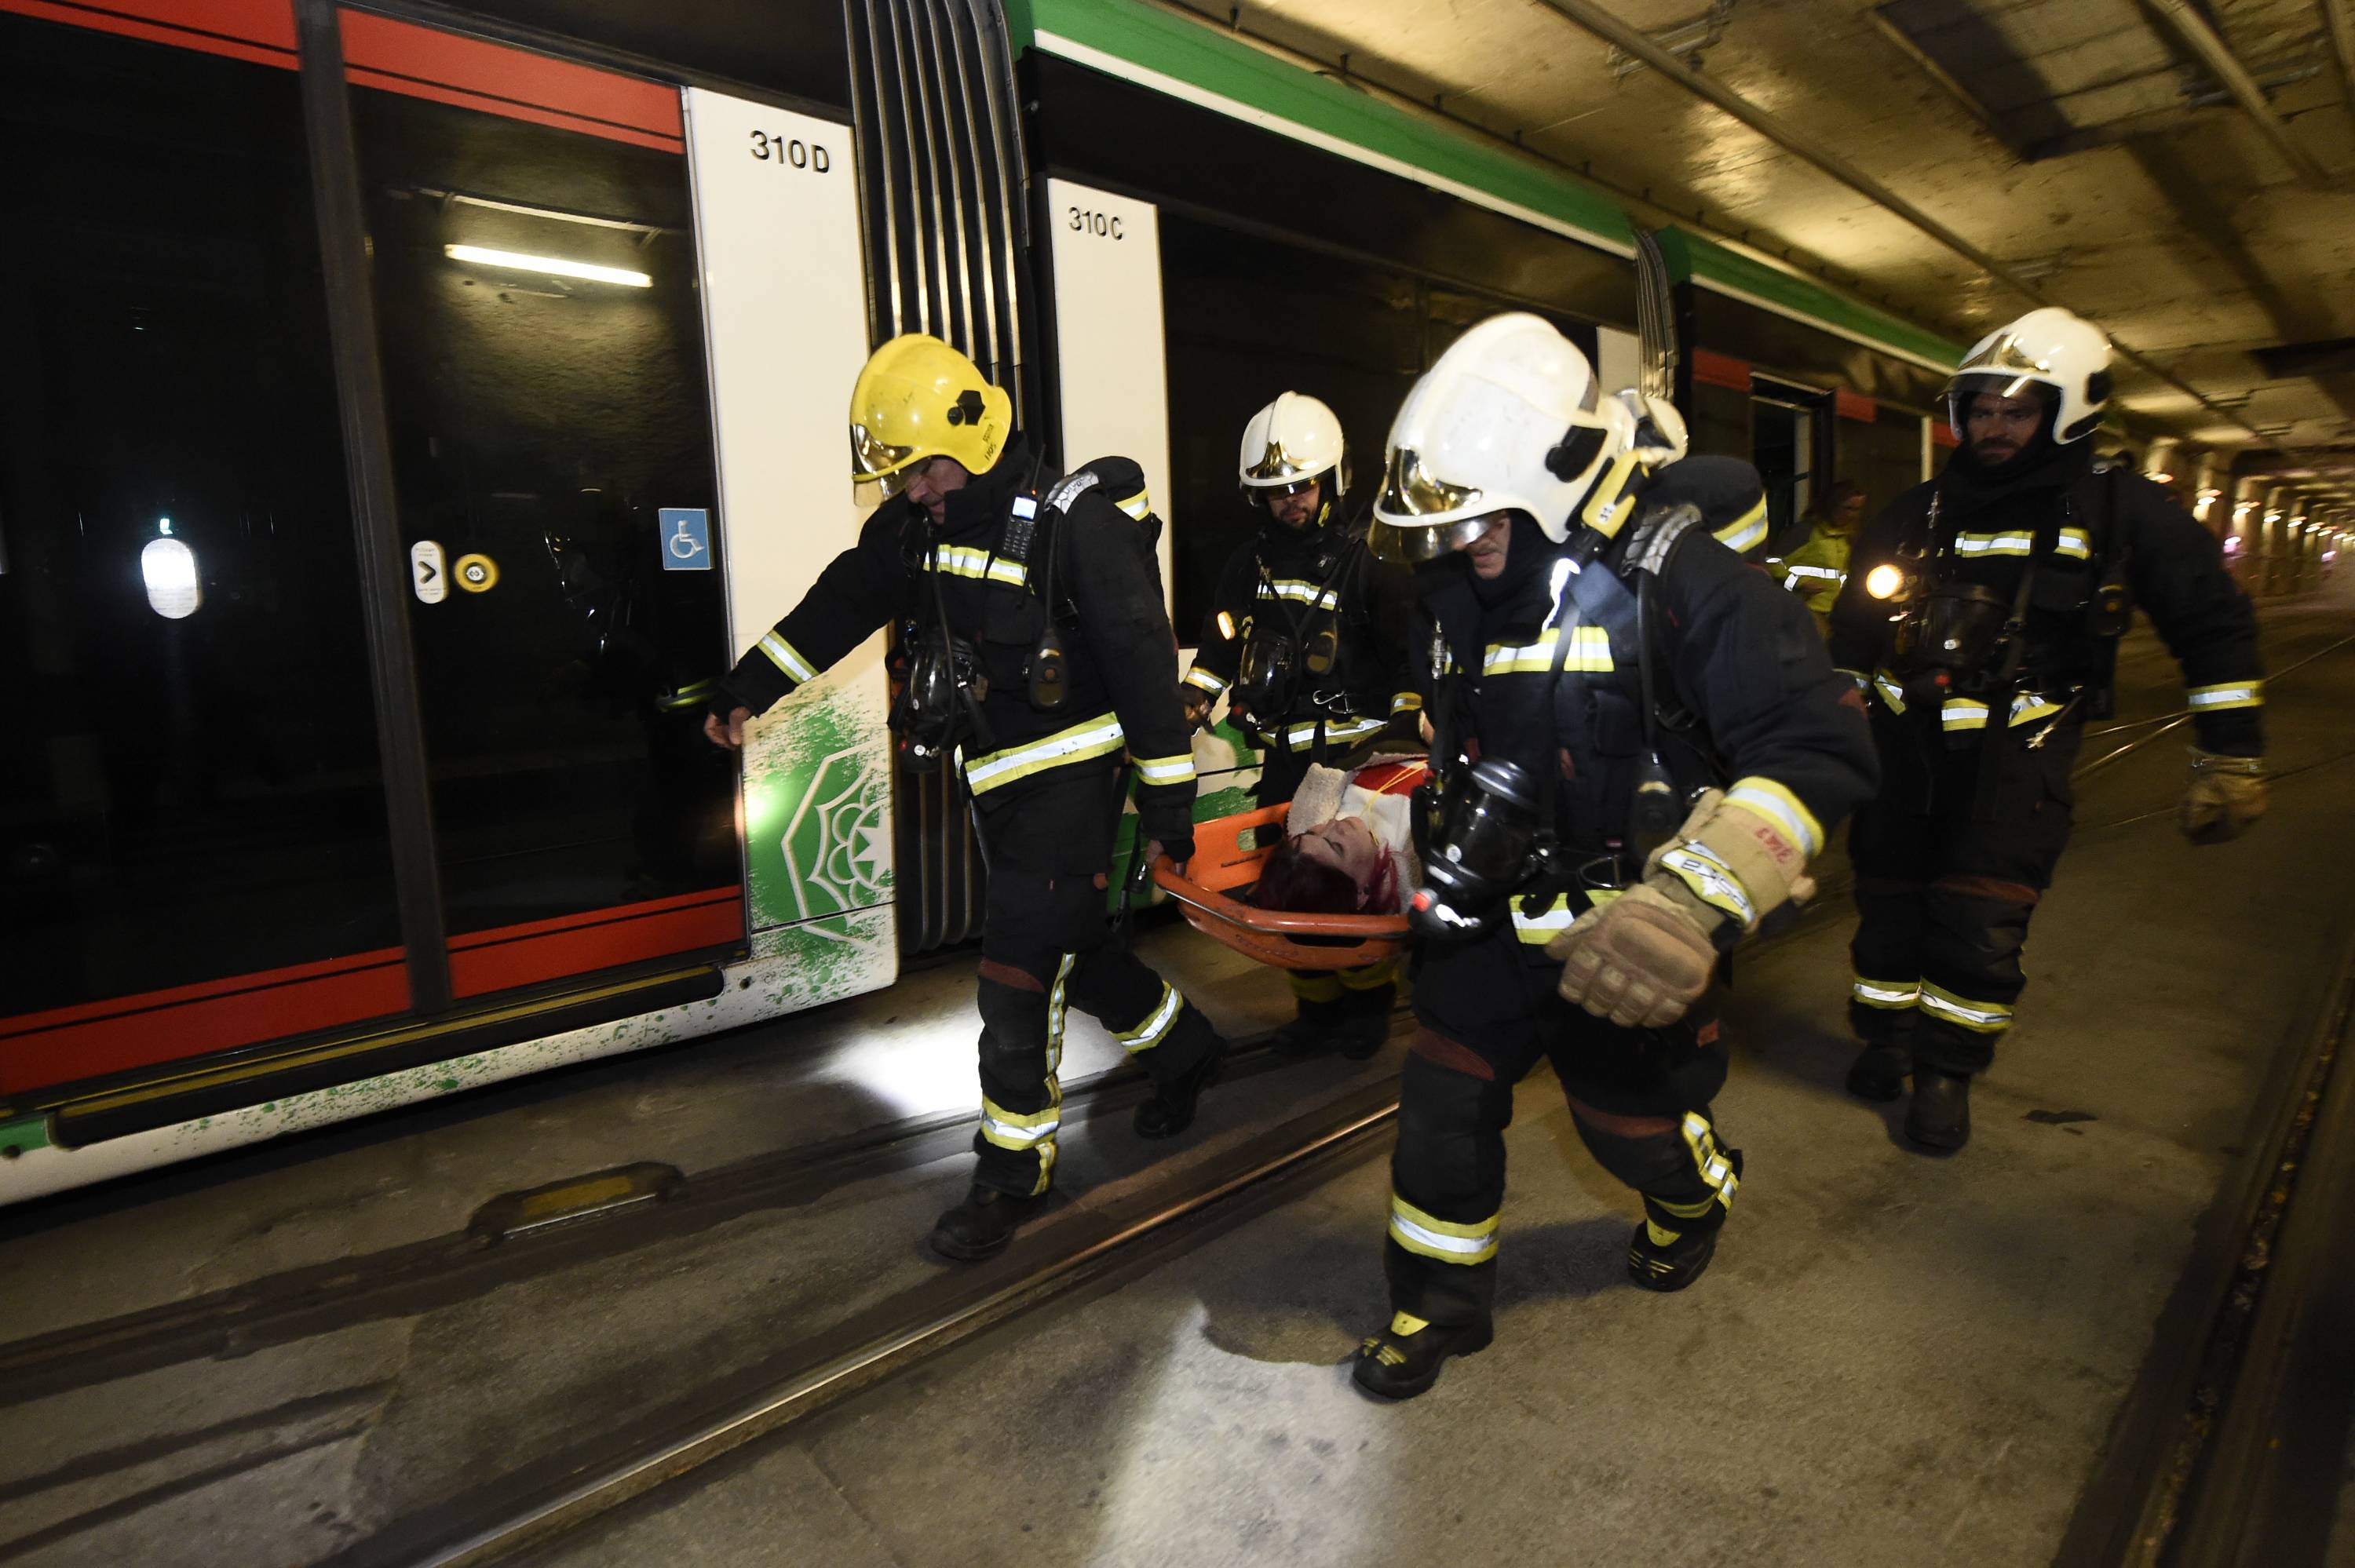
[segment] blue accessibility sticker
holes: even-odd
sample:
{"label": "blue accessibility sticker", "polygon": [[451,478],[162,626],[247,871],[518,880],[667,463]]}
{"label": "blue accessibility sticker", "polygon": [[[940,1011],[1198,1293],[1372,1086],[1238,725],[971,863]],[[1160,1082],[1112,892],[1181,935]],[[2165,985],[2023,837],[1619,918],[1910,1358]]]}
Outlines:
{"label": "blue accessibility sticker", "polygon": [[667,571],[711,570],[708,509],[698,508],[661,508],[658,512],[663,568]]}

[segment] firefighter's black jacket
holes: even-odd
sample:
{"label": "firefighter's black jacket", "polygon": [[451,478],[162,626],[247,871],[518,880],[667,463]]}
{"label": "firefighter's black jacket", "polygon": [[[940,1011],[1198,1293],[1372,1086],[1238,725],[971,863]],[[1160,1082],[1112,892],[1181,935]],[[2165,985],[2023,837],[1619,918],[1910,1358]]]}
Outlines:
{"label": "firefighter's black jacket", "polygon": [[[1290,637],[1296,656],[1329,630],[1336,643],[1334,668],[1321,676],[1301,672],[1284,712],[1252,715],[1258,738],[1271,748],[1307,753],[1316,747],[1320,724],[1325,743],[1340,748],[1359,745],[1395,723],[1410,735],[1422,701],[1416,666],[1416,609],[1412,578],[1403,567],[1374,560],[1361,533],[1337,520],[1330,503],[1315,524],[1295,531],[1264,516],[1254,535],[1233,551],[1221,572],[1186,684],[1214,699],[1236,680],[1245,643],[1254,629],[1274,629]],[[1235,634],[1221,630],[1222,615]]]}
{"label": "firefighter's black jacket", "polygon": [[[2135,474],[2092,472],[2089,444],[2074,443],[1998,470],[1982,470],[1957,448],[1938,477],[1901,494],[1860,533],[1851,554],[1849,581],[1833,607],[1830,647],[1834,662],[1872,691],[1871,701],[1889,712],[1903,712],[1902,679],[1889,668],[1893,630],[1889,605],[1867,592],[1868,576],[1910,541],[1937,544],[1955,578],[2013,598],[2038,532],[2055,530],[2030,592],[2023,661],[2009,723],[2016,727],[2057,715],[2074,724],[2110,683],[2115,641],[2089,630],[2087,601],[2123,551],[2124,580],[2180,665],[2200,746],[2212,752],[2253,757],[2263,753],[2261,664],[2253,607],[2224,567],[2219,542],[2156,484]],[[1947,699],[1938,721],[1956,746],[1990,723],[1984,702]],[[1928,539],[1933,497],[1938,499],[1935,542]]]}
{"label": "firefighter's black jacket", "polygon": [[[1043,528],[1027,566],[1004,558],[1005,527],[1018,495],[1036,497],[1054,475],[1039,472],[1027,443],[1018,435],[995,467],[948,495],[942,526],[903,496],[890,499],[869,516],[856,543],[827,566],[812,589],[726,676],[714,711],[739,705],[759,713],[843,657],[886,623],[911,620],[920,634],[932,629],[936,583],[951,634],[975,646],[989,681],[982,709],[992,747],[982,755],[968,742],[964,761],[969,786],[976,795],[1022,788],[1026,780],[1072,767],[1110,767],[1124,745],[1136,767],[1138,808],[1146,834],[1170,841],[1190,838],[1194,784],[1189,739],[1172,679],[1177,648],[1167,615],[1141,471],[1126,459],[1106,459],[1086,465],[1100,479]],[[1041,712],[1029,702],[1028,664],[1050,608],[1042,601],[1047,549],[1053,550],[1052,608],[1067,646],[1066,695],[1060,708]]]}
{"label": "firefighter's black jacket", "polygon": [[[1878,789],[1879,765],[1852,683],[1834,672],[1805,607],[1712,536],[1730,521],[1727,506],[1752,504],[1712,462],[1694,472],[1678,463],[1657,471],[1601,555],[1577,575],[1601,574],[1581,597],[1563,559],[1579,542],[1547,549],[1532,526],[1518,526],[1513,550],[1538,546],[1539,570],[1507,568],[1516,586],[1487,605],[1462,557],[1452,556],[1418,574],[1453,674],[1436,698],[1443,746],[1480,756],[1510,758],[1536,777],[1557,772],[1556,809],[1565,844],[1578,855],[1625,855],[1629,799],[1646,743],[1634,623],[1580,609],[1563,677],[1556,683],[1555,580],[1572,601],[1614,588],[1634,593],[1636,559],[1657,567],[1644,626],[1652,652],[1657,738],[1683,798],[1713,784],[1770,812],[1812,857],[1835,824]],[[1689,503],[1702,514],[1662,560],[1646,553],[1664,521]],[[1622,858],[1618,874],[1632,877],[1643,868]]]}

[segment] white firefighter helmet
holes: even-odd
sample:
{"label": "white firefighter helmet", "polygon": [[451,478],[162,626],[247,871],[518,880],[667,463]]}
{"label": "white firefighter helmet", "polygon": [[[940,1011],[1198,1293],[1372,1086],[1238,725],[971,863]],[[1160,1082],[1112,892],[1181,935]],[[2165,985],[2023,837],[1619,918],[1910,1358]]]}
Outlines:
{"label": "white firefighter helmet", "polygon": [[2051,436],[2058,444],[2081,440],[2097,428],[2111,391],[2111,344],[2097,328],[2063,308],[2044,307],[2034,310],[1983,338],[1970,351],[1947,385],[1950,422],[1958,434],[1963,430],[1971,398],[1985,391],[2018,397],[2032,384],[2051,388],[2056,400]]}
{"label": "white firefighter helmet", "polygon": [[1610,533],[1623,521],[1619,502],[1635,465],[1636,418],[1619,398],[1600,398],[1587,357],[1549,323],[1532,313],[1508,313],[1484,321],[1459,337],[1410,389],[1388,433],[1384,482],[1374,505],[1376,553],[1413,562],[1433,559],[1477,533],[1488,515],[1506,509],[1527,512],[1550,540],[1566,539],[1574,513]]}
{"label": "white firefighter helmet", "polygon": [[1616,399],[1625,407],[1636,423],[1632,444],[1640,462],[1646,468],[1656,468],[1680,461],[1689,452],[1689,438],[1684,418],[1668,399],[1631,387],[1616,393]]}
{"label": "white firefighter helmet", "polygon": [[1346,438],[1340,421],[1327,404],[1313,397],[1287,390],[1253,415],[1243,431],[1239,452],[1239,482],[1245,500],[1258,502],[1265,493],[1329,478],[1324,502],[1337,504],[1349,479]]}

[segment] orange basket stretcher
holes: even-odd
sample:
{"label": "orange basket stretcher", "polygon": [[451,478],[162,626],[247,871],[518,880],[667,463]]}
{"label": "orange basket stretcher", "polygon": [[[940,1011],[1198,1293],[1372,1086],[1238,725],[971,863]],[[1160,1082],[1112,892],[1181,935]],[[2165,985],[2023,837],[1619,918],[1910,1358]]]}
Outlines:
{"label": "orange basket stretcher", "polygon": [[[1403,954],[1411,944],[1407,916],[1306,914],[1257,908],[1240,896],[1257,882],[1262,866],[1278,842],[1289,806],[1279,804],[1196,824],[1195,851],[1184,875],[1167,854],[1153,867],[1156,883],[1179,903],[1185,918],[1192,927],[1256,961],[1290,969],[1328,970],[1375,963]],[[1270,825],[1277,830],[1259,843],[1257,830]],[[1254,847],[1243,847],[1247,835]]]}

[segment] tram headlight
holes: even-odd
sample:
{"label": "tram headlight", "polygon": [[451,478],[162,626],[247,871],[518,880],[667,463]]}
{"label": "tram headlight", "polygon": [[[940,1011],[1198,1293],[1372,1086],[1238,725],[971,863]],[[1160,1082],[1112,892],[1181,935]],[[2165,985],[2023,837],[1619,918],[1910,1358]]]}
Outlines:
{"label": "tram headlight", "polygon": [[1865,578],[1865,589],[1870,596],[1877,599],[1887,600],[1896,598],[1902,592],[1906,583],[1905,574],[1894,565],[1885,563],[1872,567]]}

